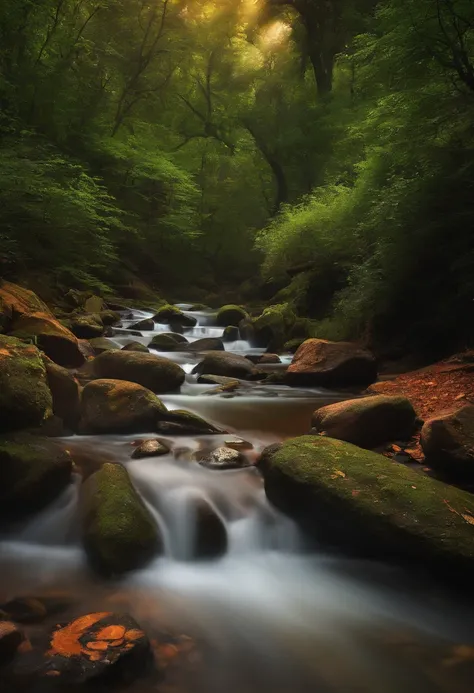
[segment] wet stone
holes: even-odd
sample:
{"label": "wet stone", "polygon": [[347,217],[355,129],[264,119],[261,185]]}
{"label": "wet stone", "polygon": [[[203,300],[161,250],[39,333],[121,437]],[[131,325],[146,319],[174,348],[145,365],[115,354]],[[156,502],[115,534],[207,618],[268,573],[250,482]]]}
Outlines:
{"label": "wet stone", "polygon": [[241,468],[251,466],[251,464],[242,453],[231,448],[225,447],[220,447],[207,454],[200,451],[197,456],[199,464],[210,469],[217,469],[221,470]]}
{"label": "wet stone", "polygon": [[22,598],[17,598],[5,603],[0,606],[0,609],[7,615],[9,619],[18,623],[23,623],[27,624],[42,621],[46,616],[48,612],[46,606],[38,599],[34,597],[26,597]]}
{"label": "wet stone", "polygon": [[23,632],[12,622],[0,620],[0,665],[4,665],[12,660],[15,656],[19,648],[25,639]]}
{"label": "wet stone", "polygon": [[158,439],[149,439],[141,442],[136,448],[133,453],[131,457],[134,459],[140,459],[148,457],[160,456],[168,454],[171,450]]}

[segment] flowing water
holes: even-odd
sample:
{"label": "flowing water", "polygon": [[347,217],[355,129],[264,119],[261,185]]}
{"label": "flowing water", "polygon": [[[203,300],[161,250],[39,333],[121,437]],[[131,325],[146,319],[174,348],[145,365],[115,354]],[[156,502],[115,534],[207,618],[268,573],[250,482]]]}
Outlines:
{"label": "flowing water", "polygon": [[[474,631],[471,610],[451,596],[394,568],[325,555],[323,548],[309,550],[295,525],[267,503],[260,474],[252,467],[240,470],[211,471],[191,460],[191,453],[201,448],[213,449],[238,435],[254,446],[246,453],[252,461],[267,444],[307,432],[314,407],[340,399],[342,394],[314,389],[301,390],[247,383],[233,396],[206,395],[213,386],[198,384],[191,372],[200,357],[181,352],[161,354],[178,362],[188,374],[180,392],[161,397],[169,409],[186,408],[230,431],[227,435],[167,438],[171,452],[163,457],[131,461],[132,443],[143,436],[77,436],[67,439],[68,449],[123,463],[164,535],[164,555],[117,583],[103,583],[89,574],[80,542],[78,503],[80,486],[79,477],[50,507],[4,536],[0,544],[1,559],[0,594],[5,597],[59,588],[75,595],[75,615],[103,609],[128,610],[151,633],[165,629],[188,635],[197,646],[187,658],[169,667],[165,681],[139,680],[127,688],[134,693],[182,692],[205,693],[404,693],[471,692]],[[224,557],[210,561],[193,560],[195,535],[194,498],[205,497],[222,519],[228,534],[228,548]],[[222,334],[209,312],[189,313],[199,319],[196,327],[184,331],[189,341]],[[130,337],[127,327],[150,313],[136,311],[113,338],[119,347],[134,339],[149,344],[153,333]],[[260,353],[243,340],[227,344],[225,349],[239,353]],[[156,330],[169,331],[169,327],[156,325]]]}

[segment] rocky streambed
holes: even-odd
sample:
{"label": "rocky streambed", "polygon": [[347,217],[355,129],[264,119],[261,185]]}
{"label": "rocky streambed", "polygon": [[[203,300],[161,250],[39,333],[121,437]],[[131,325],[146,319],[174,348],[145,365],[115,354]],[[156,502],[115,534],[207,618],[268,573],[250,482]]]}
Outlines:
{"label": "rocky streambed", "polygon": [[[286,352],[271,354],[259,340],[282,342],[266,317],[258,340],[249,331],[250,319],[233,305],[218,313],[181,303],[156,312],[125,309],[107,319],[113,324],[94,338],[89,313],[56,328],[57,319],[25,293],[9,301],[16,290],[10,286],[5,330],[0,339],[1,476],[0,671],[2,691],[123,690],[142,693],[181,691],[302,693],[399,692],[471,691],[474,643],[469,590],[461,593],[443,584],[469,585],[474,553],[474,502],[457,477],[450,485],[421,470],[380,455],[386,444],[407,441],[422,424],[405,397],[360,397],[377,375],[373,356],[356,346],[307,341],[294,358]],[[470,412],[461,416],[463,436],[469,433]],[[14,327],[22,318],[23,333]]]}

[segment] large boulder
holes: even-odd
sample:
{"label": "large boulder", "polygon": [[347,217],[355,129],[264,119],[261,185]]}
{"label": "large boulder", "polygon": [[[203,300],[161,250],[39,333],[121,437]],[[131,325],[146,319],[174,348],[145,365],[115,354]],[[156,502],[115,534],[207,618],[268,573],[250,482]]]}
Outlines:
{"label": "large boulder", "polygon": [[151,318],[147,318],[149,319],[144,319],[139,321],[132,325],[131,325],[130,329],[132,329],[142,331],[153,331],[155,326],[155,321]]}
{"label": "large boulder", "polygon": [[110,326],[120,322],[121,320],[121,314],[113,310],[107,309],[109,310],[103,310],[98,314],[104,326]]}
{"label": "large boulder", "polygon": [[424,422],[421,434],[421,443],[427,463],[433,468],[442,471],[447,477],[463,479],[470,481],[474,479],[474,405],[466,405],[458,409],[442,412]]}
{"label": "large boulder", "polygon": [[181,347],[181,349],[185,349],[187,351],[197,352],[208,351],[224,351],[224,346],[222,340],[218,338],[202,338],[204,339],[199,339],[186,345],[185,347]]}
{"label": "large boulder", "polygon": [[232,326],[237,327],[242,320],[245,320],[249,317],[247,312],[239,306],[235,305],[227,305],[220,308],[217,314],[216,319],[217,325],[224,327]]}
{"label": "large boulder", "polygon": [[223,332],[222,339],[225,343],[232,342],[236,341],[240,339],[240,332],[238,327],[230,325],[225,328]]}
{"label": "large boulder", "polygon": [[94,338],[89,340],[90,345],[95,355],[99,355],[105,352],[109,351],[113,351],[117,350],[117,346],[115,342],[105,337],[100,337],[98,338]]}
{"label": "large boulder", "polygon": [[104,433],[133,433],[154,431],[159,420],[165,417],[167,411],[165,406],[152,391],[138,384],[121,380],[99,379],[88,383],[83,389],[81,401],[81,417],[80,430],[85,433],[97,434]]}
{"label": "large boulder", "polygon": [[148,347],[141,343],[136,341],[133,341],[126,344],[126,345],[122,347],[122,350],[129,351],[134,351],[144,353],[149,353],[149,351]]}
{"label": "large boulder", "polygon": [[177,307],[168,304],[160,308],[153,318],[154,321],[161,324],[173,324],[191,327],[195,326],[197,324],[197,320],[193,317],[187,315]]}
{"label": "large boulder", "polygon": [[45,365],[42,360],[41,352],[34,346],[11,337],[0,336],[0,431],[5,431],[33,426],[39,426],[51,416],[53,404],[51,392],[48,385]]}
{"label": "large boulder", "polygon": [[415,430],[416,414],[409,400],[402,396],[377,395],[368,397],[353,399],[335,403],[322,407],[314,412],[312,419],[312,424],[314,432],[327,435],[331,438],[343,440],[365,448],[374,448],[387,442],[408,439]]}
{"label": "large boulder", "polygon": [[96,358],[92,363],[93,372],[97,378],[119,379],[137,383],[157,393],[164,393],[177,390],[185,380],[185,372],[179,365],[170,360],[151,354],[116,350],[103,353]]}
{"label": "large boulder", "polygon": [[18,317],[13,323],[10,330],[10,335],[23,339],[30,339],[55,362],[62,366],[69,367],[79,367],[84,364],[85,359],[76,336],[50,314],[39,312]]}
{"label": "large boulder", "polygon": [[171,352],[175,351],[178,347],[178,343],[173,337],[168,334],[162,333],[157,333],[148,344],[149,347],[158,351],[165,352]]}
{"label": "large boulder", "polygon": [[33,292],[15,284],[8,282],[0,282],[0,302],[1,314],[0,323],[3,329],[8,330],[13,321],[24,315],[39,312],[51,315],[49,309],[43,301]]}
{"label": "large boulder", "polygon": [[99,314],[88,314],[86,315],[77,315],[73,316],[67,320],[63,321],[63,325],[69,329],[77,337],[81,339],[88,339],[100,337],[104,334],[104,325]]}
{"label": "large boulder", "polygon": [[7,521],[22,518],[41,509],[53,501],[70,482],[72,470],[72,460],[70,454],[49,439],[36,437],[24,434],[0,439],[0,520]]}
{"label": "large boulder", "polygon": [[250,340],[258,347],[266,347],[270,351],[278,351],[288,339],[296,319],[293,309],[286,303],[269,306],[260,315],[252,321],[253,335],[249,333]]}
{"label": "large boulder", "polygon": [[43,361],[45,365],[49,387],[51,391],[53,403],[53,413],[57,416],[62,419],[65,425],[72,430],[76,430],[80,419],[80,387],[78,382],[74,376],[66,369],[53,362],[47,357],[43,355]]}
{"label": "large boulder", "polygon": [[410,560],[436,564],[436,569],[454,578],[465,576],[472,581],[472,572],[474,568],[474,498],[471,494],[443,483],[401,464],[390,462],[384,456],[355,446],[349,443],[321,436],[302,436],[267,448],[257,463],[264,476],[265,490],[270,501],[297,520],[319,541],[332,543],[356,554],[378,558],[405,558]]}
{"label": "large boulder", "polygon": [[355,386],[366,387],[374,382],[377,378],[377,366],[375,357],[370,351],[354,343],[342,342],[334,342],[318,339],[309,339],[302,344],[296,352],[286,374],[286,381],[289,385],[301,386],[346,387]]}
{"label": "large boulder", "polygon": [[258,372],[254,365],[245,357],[228,352],[223,352],[209,351],[205,356],[203,360],[193,369],[192,373],[223,376],[241,379],[253,379],[258,377]]}
{"label": "large boulder", "polygon": [[83,484],[81,494],[81,509],[84,546],[91,565],[98,573],[106,575],[119,575],[143,566],[162,549],[162,541],[156,523],[135,489],[125,468],[117,464],[106,463]]}

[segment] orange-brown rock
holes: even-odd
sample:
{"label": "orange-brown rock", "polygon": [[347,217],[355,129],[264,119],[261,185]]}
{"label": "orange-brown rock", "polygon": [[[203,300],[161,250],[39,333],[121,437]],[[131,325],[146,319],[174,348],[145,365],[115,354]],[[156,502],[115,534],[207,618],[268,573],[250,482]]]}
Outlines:
{"label": "orange-brown rock", "polygon": [[377,379],[377,367],[375,357],[371,352],[355,343],[343,342],[334,342],[318,339],[307,339],[297,350],[284,378],[289,385],[300,386],[347,387],[355,386],[366,387]]}
{"label": "orange-brown rock", "polygon": [[0,286],[0,311],[3,316],[4,327],[7,331],[13,321],[21,316],[37,312],[41,312],[50,315],[51,313],[45,303],[33,292],[18,285],[8,282],[3,282]]}
{"label": "orange-brown rock", "polygon": [[421,443],[427,464],[432,467],[441,471],[449,477],[466,479],[470,481],[474,479],[474,405],[469,404],[459,408],[453,408],[433,416],[424,423],[421,433]]}
{"label": "orange-brown rock", "polygon": [[85,359],[80,347],[78,339],[65,327],[48,312],[37,312],[23,315],[13,321],[10,332],[13,336],[23,339],[30,339],[56,363],[66,367],[78,367],[84,364]]}

